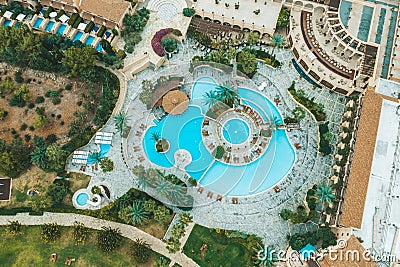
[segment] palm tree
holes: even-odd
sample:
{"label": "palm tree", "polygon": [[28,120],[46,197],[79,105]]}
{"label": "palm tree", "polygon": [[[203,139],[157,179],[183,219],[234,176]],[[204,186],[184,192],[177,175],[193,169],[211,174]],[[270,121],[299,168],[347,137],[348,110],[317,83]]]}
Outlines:
{"label": "palm tree", "polygon": [[256,248],[256,254],[254,258],[254,262],[256,266],[265,267],[270,267],[275,266],[275,262],[277,261],[277,256],[276,251],[270,246],[266,246],[260,245],[259,245],[257,250]]}
{"label": "palm tree", "polygon": [[321,218],[325,208],[325,204],[330,203],[334,200],[335,196],[332,192],[333,189],[332,188],[328,183],[326,183],[319,185],[319,186],[316,190],[315,194],[315,198],[316,198],[318,202],[320,202],[322,206],[321,207],[320,220]]}
{"label": "palm tree", "polygon": [[220,102],[219,95],[215,92],[217,91],[208,91],[210,92],[206,92],[203,96],[204,100],[204,104],[208,105],[210,107],[217,103],[219,100]]}
{"label": "palm tree", "polygon": [[181,223],[185,225],[186,227],[189,223],[193,222],[193,217],[189,214],[191,213],[185,212],[184,212],[180,214],[179,219],[179,223]]}
{"label": "palm tree", "polygon": [[159,193],[164,196],[168,196],[172,188],[172,187],[171,183],[167,181],[163,178],[161,178],[161,179],[157,181],[157,185],[156,188]]}
{"label": "palm tree", "polygon": [[221,86],[221,85],[216,88],[217,92],[218,98],[227,105],[231,107],[236,103],[238,99],[238,95],[237,93],[231,86],[227,85]]}
{"label": "palm tree", "polygon": [[103,229],[98,232],[97,237],[97,244],[102,251],[108,253],[113,251],[121,246],[122,238],[121,232],[118,228],[114,229],[110,227],[106,227],[104,226],[101,228]]}
{"label": "palm tree", "polygon": [[133,205],[127,207],[122,210],[119,215],[121,219],[128,223],[131,223],[135,225],[143,223],[146,219],[149,214],[150,213],[145,210],[143,205],[143,201],[139,200],[134,200]]}
{"label": "palm tree", "polygon": [[114,116],[115,126],[122,136],[122,133],[128,121],[128,116],[127,118],[126,114],[121,111],[118,115]]}
{"label": "palm tree", "polygon": [[274,35],[272,38],[271,42],[273,47],[273,49],[271,53],[271,56],[275,54],[274,53],[276,47],[280,47],[284,44],[284,40],[282,35]]}
{"label": "palm tree", "polygon": [[98,164],[100,161],[101,160],[101,156],[99,152],[92,152],[91,154],[90,152],[90,157],[94,162],[96,166],[97,169]]}
{"label": "palm tree", "polygon": [[31,162],[39,166],[40,168],[45,169],[47,168],[48,164],[48,159],[46,153],[46,151],[47,147],[43,145],[39,145],[41,146],[37,146],[33,152],[31,154]]}
{"label": "palm tree", "polygon": [[151,135],[151,139],[157,142],[158,141],[161,139],[161,134],[158,132],[153,132]]}

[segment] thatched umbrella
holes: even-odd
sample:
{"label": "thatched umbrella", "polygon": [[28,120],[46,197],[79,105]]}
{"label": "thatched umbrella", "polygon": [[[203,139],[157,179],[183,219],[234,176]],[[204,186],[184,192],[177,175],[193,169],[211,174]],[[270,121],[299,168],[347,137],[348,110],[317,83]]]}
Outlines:
{"label": "thatched umbrella", "polygon": [[176,115],[181,114],[188,108],[189,100],[187,96],[184,92],[178,90],[174,90],[169,92],[163,97],[162,101],[162,105],[165,111],[166,112],[172,115]]}

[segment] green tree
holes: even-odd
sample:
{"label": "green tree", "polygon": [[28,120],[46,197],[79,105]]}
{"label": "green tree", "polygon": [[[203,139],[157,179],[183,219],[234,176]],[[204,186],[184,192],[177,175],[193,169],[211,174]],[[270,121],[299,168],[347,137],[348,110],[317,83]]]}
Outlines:
{"label": "green tree", "polygon": [[24,234],[23,229],[23,227],[19,221],[9,221],[9,222],[6,226],[6,234],[12,236],[20,236]]}
{"label": "green tree", "polygon": [[151,251],[150,245],[141,239],[137,238],[139,239],[134,240],[134,241],[131,247],[131,254],[135,262],[142,264],[148,262],[152,254],[152,249]]}
{"label": "green tree", "polygon": [[331,186],[330,187],[328,183],[324,183],[319,185],[315,192],[315,197],[319,203],[320,202],[322,205],[321,210],[324,211],[325,204],[333,203],[331,202],[335,199],[335,195],[332,192],[333,190]]}
{"label": "green tree", "polygon": [[195,12],[194,8],[183,8],[183,15],[187,17],[191,17],[194,16]]}
{"label": "green tree", "polygon": [[94,67],[97,61],[97,55],[96,57],[97,51],[93,47],[89,46],[85,46],[81,48],[71,47],[64,51],[64,54],[62,59],[62,63],[69,71],[69,76],[77,76],[85,70],[90,69]]}
{"label": "green tree", "polygon": [[29,204],[33,211],[34,211],[38,212],[46,209],[52,206],[53,204],[51,196],[43,195],[32,196],[30,203]]}
{"label": "green tree", "polygon": [[88,237],[89,233],[89,228],[86,227],[83,223],[75,221],[73,227],[73,232],[72,234],[75,241],[77,245],[80,244],[84,244]]}
{"label": "green tree", "polygon": [[114,116],[114,124],[117,129],[121,135],[122,135],[124,128],[125,128],[128,121],[128,116],[127,118],[126,114],[121,111],[118,115]]}
{"label": "green tree", "polygon": [[243,50],[239,53],[238,54],[238,61],[239,66],[241,66],[243,72],[247,75],[249,75],[255,72],[257,68],[257,64],[255,55],[248,51],[244,50]]}
{"label": "green tree", "polygon": [[235,59],[236,57],[236,49],[234,47],[230,47],[225,51],[225,55],[226,57],[229,61]]}
{"label": "green tree", "polygon": [[32,163],[38,166],[42,169],[44,169],[44,170],[48,168],[49,161],[46,153],[47,149],[48,148],[44,145],[37,145],[35,149],[31,154],[31,159]]}
{"label": "green tree", "polygon": [[46,152],[45,153],[47,158],[48,164],[48,168],[51,170],[55,171],[59,171],[63,170],[66,162],[66,158],[68,153],[60,147],[56,145],[51,145],[46,148]]}
{"label": "green tree", "polygon": [[296,108],[292,110],[292,114],[299,123],[302,119],[306,118],[305,117],[305,113],[304,109],[300,107],[296,107]]}
{"label": "green tree", "polygon": [[155,221],[165,223],[168,221],[170,215],[170,211],[167,207],[163,206],[158,206],[157,208],[153,210],[153,217]]}
{"label": "green tree", "polygon": [[203,99],[204,103],[210,107],[217,103],[219,100],[219,95],[215,92],[217,91],[208,91],[203,95]]}
{"label": "green tree", "polygon": [[179,223],[184,224],[182,225],[188,226],[189,223],[193,222],[193,216],[189,214],[191,213],[186,212],[182,212],[179,216]]}
{"label": "green tree", "polygon": [[32,123],[32,125],[36,128],[42,128],[46,126],[48,121],[46,115],[42,115],[36,114]]}
{"label": "green tree", "polygon": [[114,162],[110,159],[108,157],[104,157],[104,158],[100,160],[100,166],[103,172],[109,172],[113,170],[114,168]]}
{"label": "green tree", "polygon": [[156,263],[154,267],[168,267],[169,265],[169,260],[163,256],[161,256],[156,259]]}
{"label": "green tree", "polygon": [[40,226],[40,236],[43,242],[47,243],[54,242],[60,238],[61,236],[61,231],[59,225],[55,223],[47,223],[49,224],[44,224]]}
{"label": "green tree", "polygon": [[230,107],[231,107],[238,102],[238,95],[236,91],[230,86],[229,85],[225,85],[223,86],[219,85],[216,89],[216,93],[217,93],[219,99],[223,102]]}
{"label": "green tree", "polygon": [[100,249],[105,253],[109,253],[120,247],[122,242],[122,238],[120,230],[118,228],[114,229],[110,227],[106,227],[104,226],[101,228],[103,229],[98,232],[97,237],[97,244]]}
{"label": "green tree", "polygon": [[290,11],[285,7],[283,7],[280,12],[278,18],[277,23],[277,27],[287,27],[289,24],[290,15]]}
{"label": "green tree", "polygon": [[166,247],[169,253],[173,254],[179,251],[181,243],[180,242],[178,239],[170,237],[166,242]]}
{"label": "green tree", "polygon": [[282,209],[282,210],[279,215],[280,215],[281,218],[286,221],[289,220],[292,214],[292,211],[291,211],[287,209]]}
{"label": "green tree", "polygon": [[148,217],[149,213],[145,210],[143,205],[143,201],[139,200],[134,200],[133,204],[124,208],[124,209],[119,212],[119,216],[123,221],[127,223],[131,223],[134,225],[142,224]]}
{"label": "green tree", "polygon": [[6,77],[4,81],[1,83],[0,84],[0,94],[7,94],[13,92],[15,89],[14,83],[10,77]]}
{"label": "green tree", "polygon": [[250,32],[248,36],[247,43],[251,46],[256,45],[259,40],[259,34],[260,33],[252,31],[254,32]]}
{"label": "green tree", "polygon": [[274,35],[272,38],[271,43],[273,47],[271,54],[271,56],[274,55],[275,48],[277,47],[281,47],[284,43],[284,37],[281,35]]}
{"label": "green tree", "polygon": [[53,205],[57,205],[61,203],[65,196],[70,192],[69,183],[69,182],[56,182],[48,186],[47,191],[47,195],[51,197],[53,204]]}
{"label": "green tree", "polygon": [[170,38],[164,39],[161,43],[163,47],[166,52],[171,53],[177,50],[178,48],[178,41],[176,39]]}
{"label": "green tree", "polygon": [[28,89],[26,84],[22,84],[20,88],[19,89],[14,91],[14,95],[21,98],[22,100],[27,101],[31,100],[31,97],[29,89]]}

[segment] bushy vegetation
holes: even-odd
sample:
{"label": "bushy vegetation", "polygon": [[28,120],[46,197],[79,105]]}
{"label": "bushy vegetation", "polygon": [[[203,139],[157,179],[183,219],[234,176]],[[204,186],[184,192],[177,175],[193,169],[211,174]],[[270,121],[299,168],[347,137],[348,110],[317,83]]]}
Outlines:
{"label": "bushy vegetation", "polygon": [[323,155],[327,155],[331,154],[332,151],[331,147],[331,143],[332,135],[329,131],[328,122],[321,124],[319,124],[319,131],[320,139],[319,146],[319,150]]}
{"label": "bushy vegetation", "polygon": [[50,224],[45,224],[41,225],[41,238],[44,243],[54,242],[60,238],[61,236],[60,226],[55,223],[48,223]]}
{"label": "bushy vegetation", "polygon": [[133,15],[128,14],[124,16],[123,22],[123,26],[121,34],[125,42],[124,50],[128,53],[132,53],[136,44],[138,44],[141,40],[141,33],[146,25],[149,18],[150,11],[143,7],[135,12]]}
{"label": "bushy vegetation", "polygon": [[314,116],[317,121],[325,121],[327,117],[327,116],[324,110],[324,106],[315,102],[314,103],[314,99],[309,99],[304,95],[304,91],[295,89],[295,83],[293,82],[291,86],[287,89],[293,96],[295,100],[301,104],[311,112]]}
{"label": "bushy vegetation", "polygon": [[195,12],[194,8],[184,8],[183,11],[183,15],[187,17],[191,17],[194,16]]}
{"label": "bushy vegetation", "polygon": [[[303,233],[296,233],[290,236],[289,237],[289,244],[292,248],[293,249],[298,251],[304,247],[309,243],[314,246],[325,248],[332,245],[336,245],[336,237],[329,227],[325,226],[321,227],[314,231],[311,231]],[[316,246],[319,245],[320,243],[320,246]]]}
{"label": "bushy vegetation", "polygon": [[19,176],[22,172],[26,171],[31,164],[30,159],[29,153],[32,149],[23,145],[20,139],[15,140],[8,144],[3,140],[0,139],[0,174],[6,176],[13,178]]}
{"label": "bushy vegetation", "polygon": [[287,27],[289,25],[290,13],[289,9],[283,6],[279,14],[277,22],[277,27]]}
{"label": "bushy vegetation", "polygon": [[103,229],[98,232],[97,237],[97,244],[100,249],[104,252],[106,253],[110,253],[119,248],[122,244],[122,237],[121,233],[119,229],[114,229],[110,227],[106,227],[104,226],[101,228]]}

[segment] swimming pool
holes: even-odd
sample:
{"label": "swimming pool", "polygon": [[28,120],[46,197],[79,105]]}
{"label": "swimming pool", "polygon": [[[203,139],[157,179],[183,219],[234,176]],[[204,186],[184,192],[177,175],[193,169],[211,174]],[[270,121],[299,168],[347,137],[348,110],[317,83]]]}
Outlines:
{"label": "swimming pool", "polygon": [[11,22],[12,21],[7,19],[3,22],[3,26],[9,26]]}
{"label": "swimming pool", "polygon": [[79,31],[75,34],[75,35],[73,39],[73,41],[75,41],[80,40],[80,39],[83,35],[83,33]]}
{"label": "swimming pool", "polygon": [[349,19],[352,6],[352,2],[346,1],[347,0],[342,0],[340,3],[340,7],[339,11],[340,19],[345,27],[347,27]]}
{"label": "swimming pool", "polygon": [[100,42],[99,42],[96,47],[96,50],[99,52],[103,51],[102,50],[102,46]]}
{"label": "swimming pool", "polygon": [[92,44],[92,43],[95,38],[92,36],[88,36],[88,37],[85,42],[86,46],[87,44],[88,46]]}
{"label": "swimming pool", "polygon": [[[210,77],[202,77],[195,82],[192,89],[192,96],[188,108],[183,114],[176,116],[167,115],[160,121],[154,121],[155,125],[149,128],[146,132],[142,142],[145,153],[149,160],[160,167],[171,168],[174,164],[174,154],[179,149],[187,150],[192,155],[192,162],[184,168],[187,173],[205,187],[225,195],[234,196],[246,196],[262,192],[279,183],[288,173],[295,161],[295,152],[284,130],[274,130],[267,149],[260,157],[252,162],[242,165],[233,165],[215,160],[202,142],[202,122],[208,107],[202,97],[205,93],[216,89],[218,85]],[[238,88],[239,97],[252,103],[264,112],[268,118],[276,118],[277,122],[282,122],[282,117],[272,102],[258,92],[245,88]],[[249,135],[248,125],[238,119],[233,118],[227,121],[229,129],[225,138],[229,138],[233,143],[241,141]],[[170,144],[170,149],[165,153],[156,152],[154,142],[152,138],[153,133],[160,133],[161,137],[167,139]]]}
{"label": "swimming pool", "polygon": [[[99,155],[100,159],[104,158],[110,149],[111,145],[107,144],[100,144],[100,150]],[[87,160],[87,164],[89,165],[97,163],[97,159],[93,158],[90,153]]]}
{"label": "swimming pool", "polygon": [[58,29],[57,32],[58,34],[62,35],[64,32],[66,28],[66,25],[65,24],[61,24]]}
{"label": "swimming pool", "polygon": [[369,41],[368,40],[370,29],[374,8],[369,6],[363,6],[363,8],[360,21],[357,37],[359,39],[365,42]]}
{"label": "swimming pool", "polygon": [[227,142],[231,143],[232,144],[240,144],[247,140],[249,136],[249,128],[248,124],[244,121],[240,119],[229,119],[223,126],[223,136]]}
{"label": "swimming pool", "polygon": [[83,206],[86,205],[89,198],[89,195],[88,194],[83,192],[84,193],[78,193],[80,194],[76,197],[76,201],[79,206]]}
{"label": "swimming pool", "polygon": [[55,23],[54,21],[49,21],[46,26],[45,29],[46,32],[50,32],[52,29]]}
{"label": "swimming pool", "polygon": [[39,28],[41,24],[43,21],[43,19],[41,18],[37,18],[33,26],[33,28]]}

